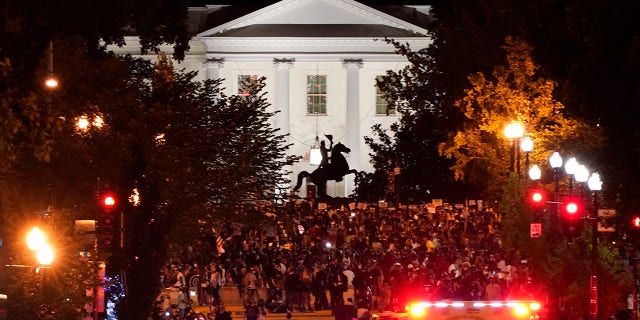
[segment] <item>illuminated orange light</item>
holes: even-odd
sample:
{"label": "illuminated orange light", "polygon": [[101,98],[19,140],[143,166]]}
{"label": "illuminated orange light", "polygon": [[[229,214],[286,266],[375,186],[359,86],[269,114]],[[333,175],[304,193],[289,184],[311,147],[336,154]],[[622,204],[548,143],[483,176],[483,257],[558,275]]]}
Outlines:
{"label": "illuminated orange light", "polygon": [[529,314],[529,310],[525,305],[519,304],[515,306],[513,310],[514,315],[520,317],[528,316]]}
{"label": "illuminated orange light", "polygon": [[529,304],[529,309],[533,311],[537,311],[540,310],[541,306],[538,302],[533,302]]}
{"label": "illuminated orange light", "polygon": [[409,308],[409,315],[416,318],[425,316],[427,311],[426,312],[426,307],[421,304],[412,304]]}
{"label": "illuminated orange light", "polygon": [[58,82],[56,78],[50,77],[45,80],[45,86],[48,88],[53,89],[57,88],[58,84]]}

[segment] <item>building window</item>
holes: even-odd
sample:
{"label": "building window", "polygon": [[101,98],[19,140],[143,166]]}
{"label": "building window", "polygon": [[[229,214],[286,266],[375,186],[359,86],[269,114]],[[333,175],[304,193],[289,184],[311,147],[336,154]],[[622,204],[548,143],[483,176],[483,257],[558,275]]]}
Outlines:
{"label": "building window", "polygon": [[384,95],[382,91],[378,85],[379,84],[377,83],[382,81],[382,76],[377,76],[376,79],[377,80],[375,85],[376,89],[376,115],[394,115],[395,113],[395,109],[391,109],[387,110],[388,101],[384,98]]}
{"label": "building window", "polygon": [[326,83],[327,75],[307,75],[307,114],[326,114]]}
{"label": "building window", "polygon": [[257,81],[257,75],[238,75],[238,95],[243,96],[249,96],[251,93],[251,88]]}

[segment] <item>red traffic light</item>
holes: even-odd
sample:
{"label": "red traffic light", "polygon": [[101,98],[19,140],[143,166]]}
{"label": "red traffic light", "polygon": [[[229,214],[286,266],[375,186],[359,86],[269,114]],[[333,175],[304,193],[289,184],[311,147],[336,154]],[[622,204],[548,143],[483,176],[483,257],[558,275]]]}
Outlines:
{"label": "red traffic light", "polygon": [[535,188],[531,190],[530,190],[528,194],[528,201],[531,205],[535,207],[539,207],[545,205],[547,200],[546,198],[546,194],[543,189]]}
{"label": "red traffic light", "polygon": [[582,227],[584,223],[583,219],[584,213],[583,205],[580,197],[569,197],[562,202],[562,221],[563,231],[564,235],[571,238],[580,236]]}
{"label": "red traffic light", "polygon": [[565,218],[570,219],[577,219],[581,217],[583,213],[582,210],[583,212],[582,204],[579,198],[573,198],[573,197],[565,200],[562,205],[563,214]]}
{"label": "red traffic light", "polygon": [[634,217],[633,217],[631,226],[632,226],[633,229],[640,229],[640,216],[636,216]]}
{"label": "red traffic light", "polygon": [[105,210],[109,210],[113,209],[116,205],[116,199],[114,195],[110,194],[103,194],[100,200],[100,204],[103,208]]}

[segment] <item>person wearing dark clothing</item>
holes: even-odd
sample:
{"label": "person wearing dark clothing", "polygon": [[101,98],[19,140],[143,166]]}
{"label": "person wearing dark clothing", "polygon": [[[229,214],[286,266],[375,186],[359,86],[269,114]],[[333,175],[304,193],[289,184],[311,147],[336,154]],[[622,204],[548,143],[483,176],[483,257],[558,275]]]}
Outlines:
{"label": "person wearing dark clothing", "polygon": [[339,303],[334,306],[334,312],[335,320],[357,320],[357,310],[353,303],[352,299],[348,298],[345,304]]}
{"label": "person wearing dark clothing", "polygon": [[220,305],[216,312],[215,319],[216,320],[232,320],[232,318],[230,312],[227,311],[224,305]]}
{"label": "person wearing dark clothing", "polygon": [[328,288],[327,283],[328,279],[328,275],[325,269],[322,268],[317,271],[312,280],[312,293],[314,297],[314,308],[316,311],[329,309],[330,307],[327,297],[326,292]]}
{"label": "person wearing dark clothing", "polygon": [[257,304],[253,301],[251,299],[245,307],[245,310],[246,320],[257,320],[259,313],[259,308]]}
{"label": "person wearing dark clothing", "polygon": [[290,267],[287,276],[285,277],[284,286],[286,298],[286,303],[289,310],[295,310],[296,307],[300,307],[300,292],[301,282],[299,274],[293,267]]}
{"label": "person wearing dark clothing", "polygon": [[336,304],[344,304],[344,299],[343,295],[346,290],[347,292],[347,280],[346,275],[337,268],[335,266],[331,271],[328,281],[329,282],[330,302],[331,308],[335,307]]}

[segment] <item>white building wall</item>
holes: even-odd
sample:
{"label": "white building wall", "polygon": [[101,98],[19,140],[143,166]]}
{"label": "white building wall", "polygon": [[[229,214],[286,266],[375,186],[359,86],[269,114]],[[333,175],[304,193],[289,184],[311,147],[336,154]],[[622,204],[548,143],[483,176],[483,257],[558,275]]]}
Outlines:
{"label": "white building wall", "polygon": [[[333,134],[334,143],[341,142],[351,149],[360,151],[358,156],[345,154],[353,169],[370,172],[373,168],[368,155],[371,151],[364,142],[364,136],[372,136],[371,126],[380,123],[387,128],[398,119],[395,115],[376,115],[376,95],[375,80],[377,76],[385,74],[388,69],[399,70],[407,63],[388,61],[377,62],[364,60],[359,70],[357,90],[359,94],[357,116],[357,122],[347,123],[347,69],[342,60],[326,61],[309,61],[305,60],[300,62],[294,61],[289,68],[289,128],[278,126],[278,118],[272,119],[272,125],[285,130],[290,134],[289,141],[294,144],[288,153],[304,157],[301,161],[293,166],[291,178],[294,185],[298,174],[302,171],[313,172],[317,167],[309,164],[308,155],[310,148],[314,145],[316,134],[322,140],[325,134]],[[280,59],[280,55],[269,60],[262,57],[256,61],[250,61],[245,57],[236,61],[227,57],[223,61],[207,62],[204,56],[189,55],[189,59],[174,64],[174,68],[199,72],[195,80],[202,81],[207,78],[207,73],[216,75],[224,80],[225,94],[230,95],[237,94],[238,90],[237,80],[239,75],[254,75],[266,77],[265,96],[271,107],[270,111],[277,109],[276,100],[276,69],[273,59]],[[307,75],[327,75],[327,113],[323,115],[307,115],[306,110],[306,87]],[[353,186],[348,186],[346,181],[341,182],[329,181],[327,187],[328,195],[336,197],[348,196]],[[350,145],[346,140],[348,126],[358,127],[358,146]],[[306,196],[305,184],[299,191],[299,196]],[[351,157],[359,160],[357,164],[351,163]],[[151,60],[156,60],[155,56],[144,56]],[[347,181],[352,180],[354,175],[349,175]],[[215,68],[216,72],[210,72],[211,68]]]}

